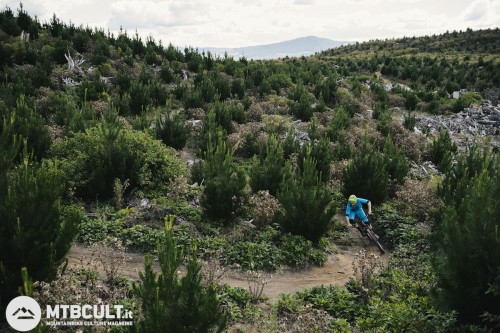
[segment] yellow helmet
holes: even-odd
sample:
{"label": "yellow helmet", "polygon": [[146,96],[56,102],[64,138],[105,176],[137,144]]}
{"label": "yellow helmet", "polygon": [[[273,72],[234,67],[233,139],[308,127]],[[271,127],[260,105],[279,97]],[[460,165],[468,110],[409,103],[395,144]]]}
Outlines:
{"label": "yellow helmet", "polygon": [[351,195],[348,200],[351,204],[356,204],[357,200],[357,197],[355,195]]}

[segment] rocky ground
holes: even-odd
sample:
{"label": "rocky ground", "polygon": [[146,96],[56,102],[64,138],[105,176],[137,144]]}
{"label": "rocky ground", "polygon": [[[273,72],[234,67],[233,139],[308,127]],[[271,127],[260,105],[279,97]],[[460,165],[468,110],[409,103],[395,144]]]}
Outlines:
{"label": "rocky ground", "polygon": [[467,143],[473,141],[476,136],[483,138],[487,138],[491,140],[490,145],[494,147],[500,147],[500,104],[494,106],[491,101],[485,100],[479,105],[469,107],[458,113],[448,116],[441,115],[437,116],[424,116],[416,119],[416,131],[433,134],[437,132],[441,129],[447,130],[460,149],[465,147]]}

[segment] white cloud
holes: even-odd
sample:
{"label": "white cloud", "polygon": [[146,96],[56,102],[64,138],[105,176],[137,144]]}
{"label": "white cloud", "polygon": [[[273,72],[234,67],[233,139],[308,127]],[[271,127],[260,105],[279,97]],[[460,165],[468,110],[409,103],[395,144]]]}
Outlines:
{"label": "white cloud", "polygon": [[294,4],[297,5],[314,5],[316,1],[314,0],[294,0]]}
{"label": "white cloud", "polygon": [[[176,45],[235,47],[275,42],[308,35],[314,35],[342,41],[438,34],[448,30],[464,30],[468,27],[475,28],[500,27],[500,0],[304,0],[216,0],[22,0],[25,9],[31,14],[37,15],[42,22],[50,20],[54,12],[64,22],[102,27],[116,32],[120,26],[130,32],[137,30],[142,37],[150,35],[166,44],[170,42]],[[19,0],[0,0],[0,8],[8,4],[14,11],[19,5]]]}
{"label": "white cloud", "polygon": [[489,11],[490,10],[489,5],[490,4],[488,0],[478,0],[474,2],[465,10],[464,15],[466,20],[469,21],[475,21],[480,19],[484,17]]}
{"label": "white cloud", "polygon": [[168,1],[159,2],[148,0],[144,1],[124,0],[120,0],[111,3],[111,15],[108,22],[111,29],[116,30],[121,26],[127,29],[134,28],[143,28],[160,29],[164,27],[182,26],[195,25],[205,22],[199,14],[202,9],[193,2],[184,1],[180,2],[173,1],[167,2]]}
{"label": "white cloud", "polygon": [[463,20],[468,24],[468,27],[477,28],[500,27],[500,0],[477,0],[472,3],[463,11],[462,16]]}

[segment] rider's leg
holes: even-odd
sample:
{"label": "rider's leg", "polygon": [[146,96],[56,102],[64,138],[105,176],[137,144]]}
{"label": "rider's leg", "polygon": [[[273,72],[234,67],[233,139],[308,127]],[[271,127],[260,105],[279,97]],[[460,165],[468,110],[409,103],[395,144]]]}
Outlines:
{"label": "rider's leg", "polygon": [[368,228],[371,228],[371,225],[369,221],[367,216],[363,210],[364,209],[358,209],[358,211],[356,213],[357,215],[363,223],[365,223]]}
{"label": "rider's leg", "polygon": [[349,220],[349,224],[350,222],[351,226],[356,226],[355,223],[354,219],[355,217],[355,212],[351,211],[349,214],[348,218]]}

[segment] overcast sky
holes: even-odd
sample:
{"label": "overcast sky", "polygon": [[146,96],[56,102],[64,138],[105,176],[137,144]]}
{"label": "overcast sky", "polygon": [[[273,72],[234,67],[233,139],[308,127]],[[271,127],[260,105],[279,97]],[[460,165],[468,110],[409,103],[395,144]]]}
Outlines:
{"label": "overcast sky", "polygon": [[[235,47],[265,44],[311,35],[342,41],[359,41],[407,36],[419,36],[436,34],[455,30],[495,28],[500,26],[500,0],[24,0],[22,2],[25,10],[31,15],[36,15],[42,23],[49,21],[53,14],[66,23],[103,28],[115,33],[122,27],[131,35],[137,30],[142,37],[151,36],[157,41],[161,40],[164,45],[171,43],[177,46],[212,47]],[[20,0],[0,0],[1,8],[9,7],[16,12],[19,7]]]}

